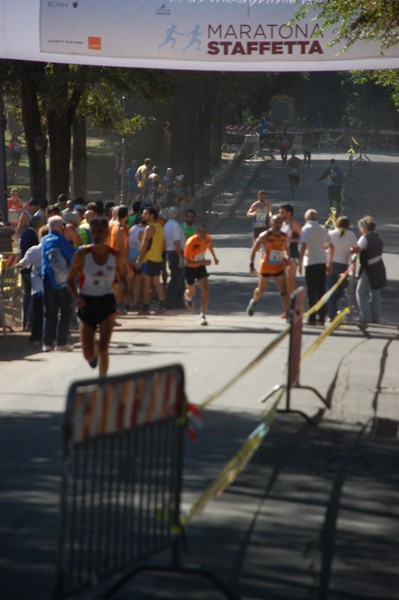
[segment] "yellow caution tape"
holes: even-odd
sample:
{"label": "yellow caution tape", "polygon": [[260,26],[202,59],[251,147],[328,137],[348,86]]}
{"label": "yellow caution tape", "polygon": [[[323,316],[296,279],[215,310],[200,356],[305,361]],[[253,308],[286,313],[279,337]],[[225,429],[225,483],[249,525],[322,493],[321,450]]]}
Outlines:
{"label": "yellow caution tape", "polygon": [[339,326],[345,317],[350,311],[350,307],[345,307],[334,319],[318,337],[315,341],[301,356],[301,360],[309,357],[318,347],[324,340],[327,337]]}
{"label": "yellow caution tape", "polygon": [[246,373],[251,369],[288,335],[291,329],[291,325],[289,323],[286,328],[263,349],[255,358],[224,385],[209,396],[202,402],[198,405],[200,409],[202,409],[209,405],[214,400],[228,389],[239,379]]}
{"label": "yellow caution tape", "polygon": [[303,315],[305,318],[317,312],[324,306],[335,291],[343,282],[348,276],[348,271],[345,271],[339,278],[335,284],[325,293],[319,301],[318,301],[309,309]]}
{"label": "yellow caution tape", "polygon": [[213,499],[221,495],[224,491],[236,478],[239,473],[243,470],[259,447],[266,436],[269,432],[277,410],[278,405],[285,392],[284,387],[277,399],[260,424],[249,436],[243,445],[233,458],[227,463],[220,473],[192,505],[188,511],[181,517],[181,524],[183,527],[187,525],[195,515],[199,513]]}

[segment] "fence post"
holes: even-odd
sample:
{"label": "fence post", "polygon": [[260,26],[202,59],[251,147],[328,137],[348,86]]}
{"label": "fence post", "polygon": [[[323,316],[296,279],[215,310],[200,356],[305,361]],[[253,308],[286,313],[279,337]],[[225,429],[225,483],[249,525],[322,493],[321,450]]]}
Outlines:
{"label": "fence post", "polygon": [[291,388],[311,390],[322,402],[329,409],[328,401],[312,386],[302,386],[299,381],[300,377],[300,362],[302,334],[302,326],[304,307],[305,291],[302,286],[292,293],[289,314],[289,318],[291,323],[288,360],[288,368],[287,383],[284,385],[276,385],[263,396],[261,400],[263,403],[277,392],[283,388],[286,390],[286,405],[284,409],[278,409],[278,412],[299,414],[307,420],[310,424],[314,424],[314,420],[309,417],[303,411],[291,408]]}

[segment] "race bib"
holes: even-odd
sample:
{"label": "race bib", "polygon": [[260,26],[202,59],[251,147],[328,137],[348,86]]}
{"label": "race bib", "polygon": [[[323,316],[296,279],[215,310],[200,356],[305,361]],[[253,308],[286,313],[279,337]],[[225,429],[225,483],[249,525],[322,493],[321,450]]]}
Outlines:
{"label": "race bib", "polygon": [[275,250],[271,250],[270,252],[269,259],[269,263],[276,264],[281,264],[283,261],[283,257],[284,253],[283,251]]}
{"label": "race bib", "polygon": [[195,262],[201,262],[205,260],[205,252],[200,252],[202,253],[198,253],[195,257]]}
{"label": "race bib", "polygon": [[264,209],[257,209],[256,212],[255,223],[255,227],[265,227],[265,226],[267,219],[268,213],[268,209],[266,208]]}

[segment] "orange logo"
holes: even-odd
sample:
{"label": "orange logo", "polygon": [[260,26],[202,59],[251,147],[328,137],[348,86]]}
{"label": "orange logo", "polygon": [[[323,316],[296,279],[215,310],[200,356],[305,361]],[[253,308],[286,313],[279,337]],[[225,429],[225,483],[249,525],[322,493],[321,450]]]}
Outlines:
{"label": "orange logo", "polygon": [[102,38],[99,36],[88,36],[88,49],[95,50],[101,50]]}

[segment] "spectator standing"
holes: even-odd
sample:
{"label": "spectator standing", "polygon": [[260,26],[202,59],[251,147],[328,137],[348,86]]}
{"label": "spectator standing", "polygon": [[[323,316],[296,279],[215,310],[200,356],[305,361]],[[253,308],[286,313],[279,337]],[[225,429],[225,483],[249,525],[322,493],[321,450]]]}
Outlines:
{"label": "spectator standing", "polygon": [[129,252],[128,237],[128,230],[126,226],[126,222],[128,217],[128,208],[124,204],[114,208],[115,217],[109,224],[109,231],[107,244],[117,252],[118,252],[121,258],[126,276],[125,280],[117,280],[115,283],[115,293],[117,305],[117,312],[124,315],[127,311],[123,304],[124,304],[123,299],[127,290],[127,278],[131,273],[128,256]]}
{"label": "spectator standing", "polygon": [[170,207],[174,206],[177,196],[175,190],[174,181],[175,177],[173,168],[167,167],[165,175],[161,179],[160,187],[161,199],[161,203],[163,207]]}
{"label": "spectator standing", "polygon": [[19,219],[23,209],[23,202],[19,195],[18,188],[14,187],[10,191],[10,196],[7,200],[8,211],[9,215],[9,220],[12,226],[17,227]]}
{"label": "spectator standing", "polygon": [[45,198],[41,199],[40,198],[39,208],[34,214],[34,216],[40,216],[42,220],[42,224],[46,224],[47,222],[47,218],[48,200]]}
{"label": "spectator standing", "polygon": [[[21,274],[23,294],[22,312],[23,320],[23,329],[26,330],[30,328],[32,324],[32,291],[31,268],[30,266],[21,269]],[[20,240],[20,252],[21,258],[22,260],[30,247],[35,246],[39,243],[38,231],[43,224],[41,216],[34,216],[30,219],[28,228],[23,233]]]}
{"label": "spectator standing", "polygon": [[164,289],[160,282],[160,275],[162,270],[163,258],[163,229],[161,224],[157,222],[158,214],[156,210],[152,207],[146,207],[142,213],[142,220],[145,225],[144,233],[141,243],[138,257],[135,264],[136,270],[141,267],[143,276],[143,305],[141,314],[146,315],[150,314],[149,308],[152,288],[154,288],[159,301],[158,313],[162,315],[165,311],[164,300]]}
{"label": "spectator standing", "polygon": [[195,224],[196,213],[194,209],[188,209],[185,214],[185,220],[181,225],[182,228],[185,235],[186,240],[187,239],[196,233],[197,228]]}
{"label": "spectator standing", "polygon": [[135,266],[139,253],[141,243],[144,232],[145,226],[142,222],[141,216],[136,216],[136,219],[133,225],[129,230],[129,262],[133,271],[133,280],[130,287],[130,296],[132,300],[132,310],[138,310],[142,292],[142,274],[141,269]]}
{"label": "spectator standing", "polygon": [[[338,280],[342,273],[347,270],[351,254],[351,250],[356,244],[356,237],[354,232],[349,229],[350,222],[347,216],[340,216],[337,220],[335,229],[328,234],[334,247],[334,254],[331,271],[326,277],[327,290],[331,289]],[[338,303],[348,286],[347,278],[335,291],[327,302],[327,310],[329,319],[332,321],[338,313]]]}
{"label": "spectator standing", "polygon": [[44,312],[43,341],[42,350],[49,353],[56,343],[56,349],[60,351],[73,351],[73,346],[69,344],[69,331],[72,308],[72,298],[67,286],[67,278],[72,259],[75,252],[71,244],[63,235],[64,222],[61,216],[53,216],[48,220],[49,232],[42,240],[42,269]]}
{"label": "spectator standing", "polygon": [[209,301],[209,294],[208,275],[206,267],[211,264],[211,260],[206,259],[206,251],[210,252],[216,265],[220,263],[217,258],[212,245],[212,241],[208,231],[207,225],[203,224],[198,227],[197,233],[188,239],[185,244],[184,255],[186,263],[185,272],[185,277],[187,285],[184,297],[184,301],[186,306],[189,310],[193,310],[194,305],[193,301],[195,293],[195,281],[199,282],[201,298],[200,303],[200,314],[199,323],[202,327],[208,325],[206,314]]}
{"label": "spectator standing", "polygon": [[343,202],[343,191],[345,180],[345,174],[340,168],[334,159],[331,159],[329,167],[324,171],[316,181],[326,180],[327,184],[327,190],[329,206],[330,208],[334,207],[338,210],[342,210]]}
{"label": "spectator standing", "polygon": [[358,225],[361,236],[358,240],[356,245],[353,249],[354,252],[360,252],[360,267],[359,278],[356,289],[356,298],[359,314],[359,320],[364,325],[370,322],[379,324],[381,316],[381,290],[387,283],[386,271],[383,259],[383,242],[378,234],[375,232],[376,224],[372,216],[367,215],[359,220]]}
{"label": "spectator standing", "polygon": [[35,213],[39,209],[40,201],[35,198],[31,198],[28,203],[25,207],[19,218],[17,227],[16,228],[16,236],[19,241],[23,233],[28,227],[31,219]]}
{"label": "spectator standing", "polygon": [[267,118],[267,114],[263,113],[262,115],[260,124],[258,130],[259,135],[260,139],[260,146],[262,147],[265,143],[267,140],[268,135],[270,126],[270,124]]}
{"label": "spectator standing", "polygon": [[188,208],[189,198],[189,188],[187,180],[185,175],[181,174],[176,177],[174,184],[175,188],[175,192],[177,196],[177,200],[180,210],[184,210]]}
{"label": "spectator standing", "polygon": [[143,163],[143,164],[138,167],[135,176],[135,178],[141,198],[142,205],[144,205],[145,200],[147,196],[147,182],[149,174],[151,162],[151,158],[146,158]]}
{"label": "spectator standing", "polygon": [[[326,280],[326,273],[331,273],[331,268],[333,256],[333,246],[331,242],[326,229],[318,221],[318,212],[314,209],[309,209],[304,213],[305,223],[302,229],[300,241],[301,245],[299,261],[299,271],[301,275],[304,266],[305,268],[305,279],[306,283],[309,309],[325,294]],[[320,325],[324,325],[325,321],[326,308],[324,304],[317,312],[317,319]],[[308,325],[316,325],[316,314],[311,314],[308,319]],[[326,249],[328,250],[328,258],[327,260]]]}
{"label": "spectator standing", "polygon": [[41,270],[41,240],[48,232],[48,225],[43,225],[39,231],[39,244],[29,247],[23,258],[22,257],[16,266],[22,269],[31,269],[31,281],[32,295],[31,299],[32,305],[32,327],[29,342],[37,347],[41,345],[43,330],[43,288]]}
{"label": "spectator standing", "polygon": [[163,230],[167,260],[170,272],[170,280],[167,287],[165,302],[165,307],[169,309],[178,309],[184,307],[183,295],[185,290],[184,275],[184,247],[186,239],[183,231],[178,221],[179,211],[175,206],[168,209],[168,219],[164,226]]}
{"label": "spectator standing", "polygon": [[129,206],[132,206],[135,200],[138,193],[138,186],[135,177],[137,169],[137,160],[132,160],[131,165],[127,170],[127,176],[128,196]]}

